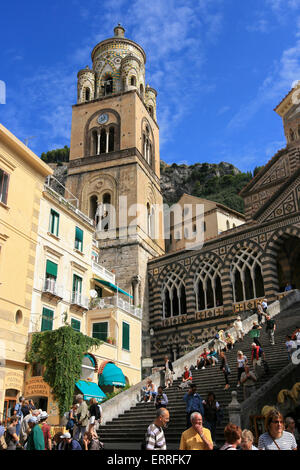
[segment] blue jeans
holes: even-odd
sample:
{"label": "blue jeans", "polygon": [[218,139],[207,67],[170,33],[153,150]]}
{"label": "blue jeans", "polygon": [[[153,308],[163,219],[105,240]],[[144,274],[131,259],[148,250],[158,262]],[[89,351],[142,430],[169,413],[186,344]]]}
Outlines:
{"label": "blue jeans", "polygon": [[82,439],[83,438],[85,431],[86,433],[86,427],[88,426],[83,426],[77,425],[76,428],[73,438],[76,440],[79,440],[81,436]]}

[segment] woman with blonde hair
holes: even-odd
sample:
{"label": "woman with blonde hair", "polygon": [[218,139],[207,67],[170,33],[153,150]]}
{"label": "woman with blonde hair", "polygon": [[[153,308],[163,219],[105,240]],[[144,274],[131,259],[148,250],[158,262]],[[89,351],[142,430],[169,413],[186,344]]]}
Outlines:
{"label": "woman with blonde hair", "polygon": [[89,424],[88,432],[94,435],[97,435],[95,430],[95,426],[100,418],[101,417],[100,414],[99,406],[98,406],[96,398],[93,398],[90,400],[89,415],[90,413]]}
{"label": "woman with blonde hair", "polygon": [[242,450],[259,450],[253,445],[254,439],[254,437],[251,431],[246,429],[242,431],[241,446]]}

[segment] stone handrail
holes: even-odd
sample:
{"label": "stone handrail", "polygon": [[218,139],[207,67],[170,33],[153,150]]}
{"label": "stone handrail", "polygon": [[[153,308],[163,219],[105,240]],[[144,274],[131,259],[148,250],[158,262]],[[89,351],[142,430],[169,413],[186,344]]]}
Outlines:
{"label": "stone handrail", "polygon": [[[147,378],[125,391],[113,398],[102,404],[103,416],[102,425],[121,414],[125,411],[136,405],[137,399],[140,395],[141,388],[146,385]],[[214,338],[173,362],[174,378],[178,378],[182,375],[185,364],[189,367],[196,364],[198,358],[205,348],[209,348],[209,345]],[[300,291],[297,290],[292,291],[282,299],[276,301],[269,306],[267,310],[271,317],[276,315],[294,303],[300,302]],[[252,329],[253,321],[257,321],[257,314],[253,314],[242,322],[244,331],[246,334]],[[160,373],[158,372],[149,376],[156,387],[160,386]],[[236,332],[233,327],[225,331],[231,334],[235,340],[236,338]]]}

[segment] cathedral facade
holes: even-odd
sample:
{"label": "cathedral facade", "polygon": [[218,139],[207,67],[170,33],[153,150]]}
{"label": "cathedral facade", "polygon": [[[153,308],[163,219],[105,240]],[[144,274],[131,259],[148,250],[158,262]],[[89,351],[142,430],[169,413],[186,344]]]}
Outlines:
{"label": "cathedral facade", "polygon": [[200,250],[183,250],[148,261],[150,320],[152,330],[151,353],[156,365],[160,365],[165,354],[175,359],[212,338],[218,330],[230,327],[238,314],[244,317],[256,308],[258,300],[266,298],[269,303],[281,298],[287,289],[300,288],[300,111],[299,104],[300,86],[299,82],[274,110],[282,117],[287,144],[285,148],[277,152],[274,156],[242,191],[240,195],[244,198],[246,223],[227,231],[213,239],[206,241]]}

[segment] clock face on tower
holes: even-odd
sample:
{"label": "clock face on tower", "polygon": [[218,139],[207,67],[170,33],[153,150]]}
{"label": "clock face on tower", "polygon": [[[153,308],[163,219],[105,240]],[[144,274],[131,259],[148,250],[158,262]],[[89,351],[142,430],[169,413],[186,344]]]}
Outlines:
{"label": "clock face on tower", "polygon": [[108,120],[108,115],[105,113],[101,114],[98,118],[98,123],[101,124],[105,124]]}

